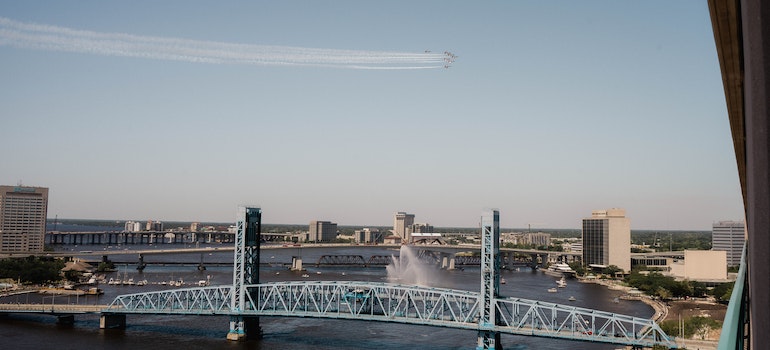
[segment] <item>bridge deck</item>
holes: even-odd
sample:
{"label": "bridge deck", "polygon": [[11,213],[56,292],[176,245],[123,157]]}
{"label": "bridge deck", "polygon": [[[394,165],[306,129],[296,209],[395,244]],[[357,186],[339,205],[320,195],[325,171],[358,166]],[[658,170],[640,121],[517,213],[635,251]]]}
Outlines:
{"label": "bridge deck", "polygon": [[65,314],[76,314],[99,313],[108,308],[108,305],[81,305],[59,304],[0,304],[0,313],[42,313]]}
{"label": "bridge deck", "polygon": [[478,330],[482,329],[511,334],[649,347],[658,344],[672,347],[676,346],[654,321],[647,319],[570,306],[517,298],[498,298],[494,300],[497,316],[495,324],[479,325],[479,292],[370,282],[299,281],[248,285],[247,302],[245,310],[237,310],[231,306],[232,286],[203,287],[124,295],[117,297],[103,312],[111,313],[266,316],[334,318],[403,323]]}

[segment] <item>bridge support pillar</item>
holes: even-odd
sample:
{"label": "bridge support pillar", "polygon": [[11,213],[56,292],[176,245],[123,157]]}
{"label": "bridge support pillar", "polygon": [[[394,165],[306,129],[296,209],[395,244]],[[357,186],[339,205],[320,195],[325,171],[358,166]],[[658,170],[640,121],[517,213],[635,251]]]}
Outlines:
{"label": "bridge support pillar", "polygon": [[500,334],[499,332],[496,332],[484,330],[480,330],[478,337],[478,343],[476,349],[479,350],[493,349],[496,350],[503,350],[502,346]]}
{"label": "bridge support pillar", "polygon": [[100,318],[100,329],[125,329],[126,325],[126,319],[125,315],[121,314],[102,314]]}
{"label": "bridge support pillar", "polygon": [[303,270],[302,259],[301,257],[293,256],[292,258],[292,262],[291,271],[301,271]]}
{"label": "bridge support pillar", "polygon": [[143,254],[139,254],[139,260],[136,269],[139,271],[143,271],[146,266],[146,262],[145,264],[143,257]]}
{"label": "bridge support pillar", "polygon": [[446,254],[442,253],[441,256],[441,268],[449,270],[454,270],[456,261],[455,260],[455,254]]}
{"label": "bridge support pillar", "polygon": [[234,341],[242,341],[250,339],[258,339],[262,337],[262,332],[259,321],[259,317],[243,316],[231,316],[230,323],[230,330],[227,335],[227,340]]}

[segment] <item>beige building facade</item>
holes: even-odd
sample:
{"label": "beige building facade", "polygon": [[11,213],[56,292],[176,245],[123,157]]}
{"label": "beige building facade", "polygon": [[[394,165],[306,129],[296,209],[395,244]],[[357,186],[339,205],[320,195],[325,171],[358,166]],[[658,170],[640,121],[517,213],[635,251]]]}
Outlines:
{"label": "beige building facade", "polygon": [[699,281],[722,281],[727,280],[727,252],[723,251],[707,250],[684,250],[684,259],[670,263],[670,274],[674,277],[681,279],[685,279]]}
{"label": "beige building facade", "polygon": [[593,210],[590,218],[584,218],[582,224],[583,262],[586,266],[603,267],[614,265],[622,269],[626,272],[630,272],[631,267],[630,238],[630,219],[625,216],[625,209],[617,208],[603,210]]}
{"label": "beige building facade", "polygon": [[411,239],[411,228],[414,223],[415,215],[404,212],[396,212],[394,219],[394,225],[393,234],[399,237],[403,241],[408,243]]}
{"label": "beige building facade", "polygon": [[39,252],[43,251],[45,239],[48,198],[48,188],[40,187],[12,186],[0,186],[0,253]]}

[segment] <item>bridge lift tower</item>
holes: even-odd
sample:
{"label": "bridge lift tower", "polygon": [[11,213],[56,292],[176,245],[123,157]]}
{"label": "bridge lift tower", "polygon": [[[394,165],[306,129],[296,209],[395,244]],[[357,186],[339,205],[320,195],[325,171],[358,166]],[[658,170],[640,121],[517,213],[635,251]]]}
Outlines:
{"label": "bridge lift tower", "polygon": [[499,210],[489,210],[482,215],[481,222],[481,274],[479,324],[477,350],[485,350],[489,349],[502,350],[502,346],[499,332],[494,331],[494,328],[500,318],[499,312],[496,307],[495,299],[499,297],[500,281],[499,272],[500,268],[499,245],[500,240],[499,219]]}
{"label": "bridge lift tower", "polygon": [[[234,258],[233,287],[231,309],[235,314],[244,311],[247,300],[247,285],[259,283],[259,272],[261,228],[261,208],[240,206],[237,213]],[[231,316],[230,329],[226,339],[236,341],[248,338],[257,338],[261,336],[261,331],[258,317],[252,316],[242,316]]]}

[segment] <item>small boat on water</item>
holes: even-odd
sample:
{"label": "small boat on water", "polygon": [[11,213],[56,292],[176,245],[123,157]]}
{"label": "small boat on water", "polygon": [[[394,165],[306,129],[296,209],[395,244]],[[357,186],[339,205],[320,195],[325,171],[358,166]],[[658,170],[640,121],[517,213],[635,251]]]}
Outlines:
{"label": "small boat on water", "polygon": [[302,274],[301,277],[305,278],[309,278],[310,276],[307,274]]}
{"label": "small boat on water", "polygon": [[102,289],[94,287],[92,287],[85,291],[85,295],[99,295],[104,294],[104,291]]}
{"label": "small boat on water", "polygon": [[573,296],[571,296],[567,299],[570,301],[576,301],[576,298]]}
{"label": "small boat on water", "polygon": [[555,288],[549,288],[547,291],[547,292],[552,293],[556,293],[557,291],[557,289]]}
{"label": "small boat on water", "polygon": [[557,286],[560,288],[565,288],[567,284],[565,278],[564,279],[563,275],[561,279],[556,281]]}
{"label": "small boat on water", "polygon": [[505,279],[503,278],[500,279],[500,284],[505,284],[507,283]]}

